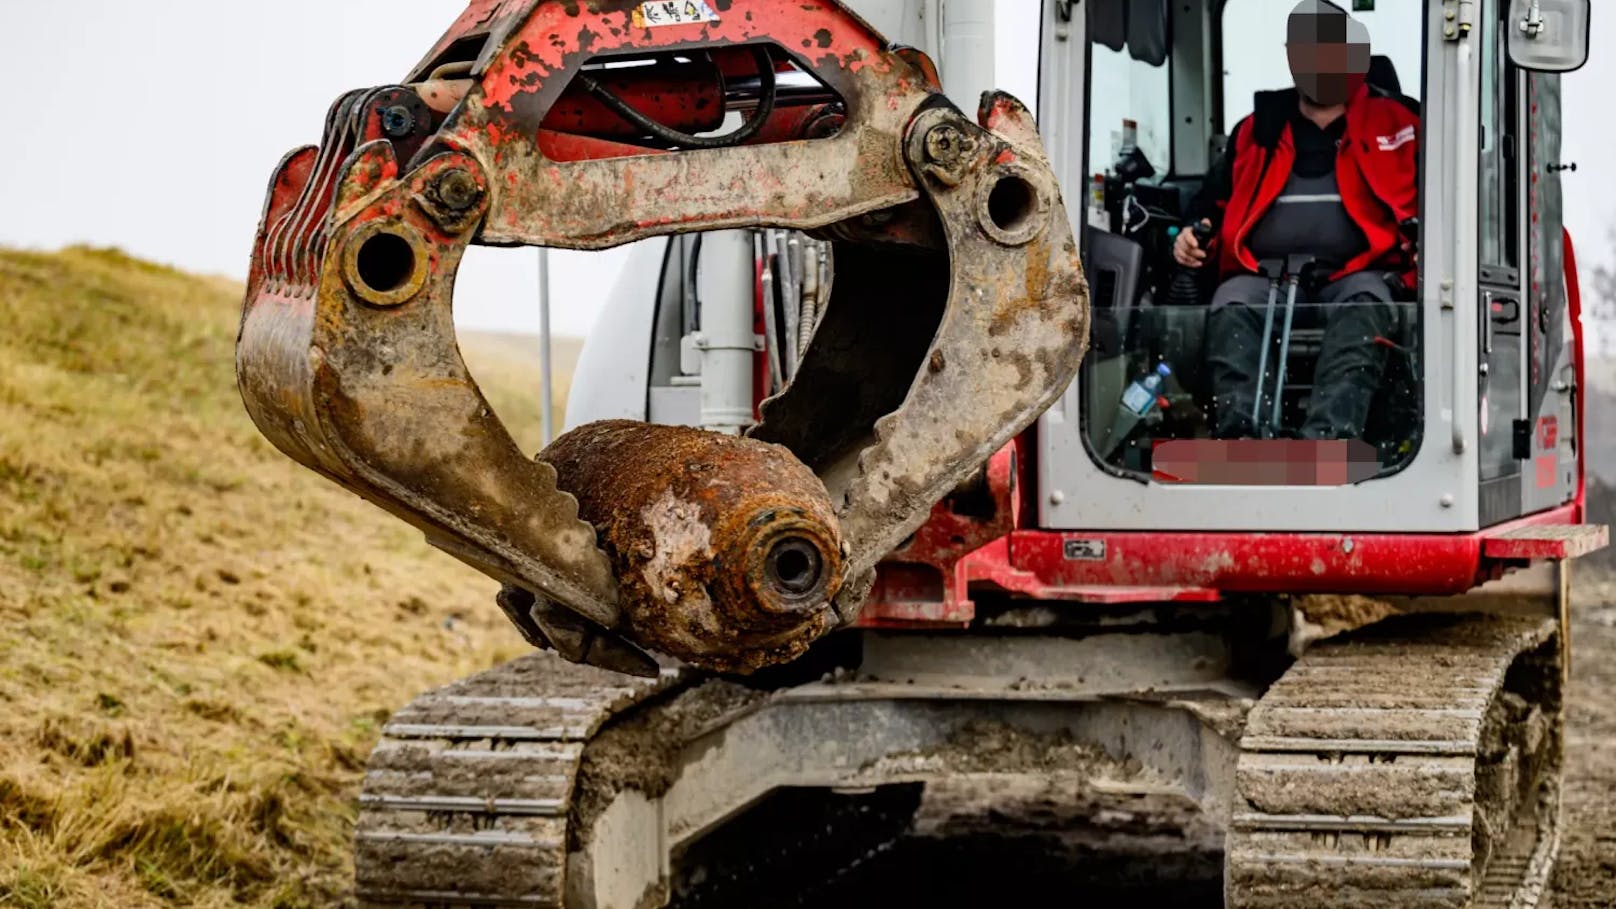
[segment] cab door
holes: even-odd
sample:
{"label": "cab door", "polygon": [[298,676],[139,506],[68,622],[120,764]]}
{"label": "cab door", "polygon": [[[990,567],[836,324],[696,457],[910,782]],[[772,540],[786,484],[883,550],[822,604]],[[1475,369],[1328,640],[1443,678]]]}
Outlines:
{"label": "cab door", "polygon": [[1479,181],[1478,192],[1478,362],[1480,525],[1492,525],[1523,514],[1522,487],[1523,437],[1527,424],[1525,350],[1524,336],[1528,323],[1523,275],[1524,217],[1525,212],[1522,95],[1524,75],[1509,62],[1504,27],[1507,4],[1497,0],[1484,0],[1477,34],[1480,81]]}
{"label": "cab door", "polygon": [[1483,0],[1479,31],[1480,111],[1478,211],[1478,282],[1479,524],[1485,527],[1568,502],[1576,489],[1575,364],[1564,277],[1560,167],[1559,75],[1524,71],[1510,60],[1507,46],[1511,24],[1506,0]]}

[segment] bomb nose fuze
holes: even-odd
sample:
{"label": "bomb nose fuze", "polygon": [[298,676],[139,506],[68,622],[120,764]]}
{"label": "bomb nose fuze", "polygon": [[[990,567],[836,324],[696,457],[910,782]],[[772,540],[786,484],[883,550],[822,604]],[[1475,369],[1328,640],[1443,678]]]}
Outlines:
{"label": "bomb nose fuze", "polygon": [[843,582],[842,541],[835,513],[822,482],[782,446],[688,428],[623,421],[605,421],[582,426],[560,437],[538,457],[556,469],[558,485],[579,499],[579,517],[594,526],[617,575],[622,624],[618,631],[633,642],[710,670],[745,673],[796,658],[835,624],[830,602]]}

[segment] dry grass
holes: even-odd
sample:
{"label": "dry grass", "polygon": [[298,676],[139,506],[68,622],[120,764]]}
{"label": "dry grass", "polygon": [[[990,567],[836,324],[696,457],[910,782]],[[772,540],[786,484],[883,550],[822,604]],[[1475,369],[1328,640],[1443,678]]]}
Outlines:
{"label": "dry grass", "polygon": [[[535,451],[543,447],[542,416],[539,404],[541,386],[538,336],[473,332],[462,332],[458,340],[468,365],[496,413],[500,415],[515,439],[524,450]],[[582,341],[571,338],[552,338],[552,364],[554,371],[555,429],[559,434],[564,418],[568,382],[581,352]]]}
{"label": "dry grass", "polygon": [[[76,249],[52,255],[0,251],[0,554],[0,907],[323,906],[342,903],[351,877],[348,846],[357,781],[379,724],[391,710],[425,688],[508,659],[524,647],[491,605],[492,582],[427,547],[412,530],[288,461],[257,435],[235,395],[231,357],[240,289],[101,251]],[[496,362],[478,373],[496,383],[517,367]],[[536,408],[514,427],[519,438],[533,439]],[[514,410],[515,395],[502,394],[495,407]]]}

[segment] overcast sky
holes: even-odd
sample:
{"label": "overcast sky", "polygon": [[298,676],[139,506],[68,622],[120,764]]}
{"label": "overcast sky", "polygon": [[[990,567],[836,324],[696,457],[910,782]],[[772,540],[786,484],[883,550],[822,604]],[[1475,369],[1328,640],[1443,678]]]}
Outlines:
{"label": "overcast sky", "polygon": [[[279,0],[270,4],[212,0],[0,0],[0,59],[14,105],[6,142],[0,145],[0,245],[51,248],[78,242],[118,246],[138,255],[197,271],[243,278],[268,176],[285,151],[318,140],[326,108],[344,90],[400,79],[464,7],[464,0]],[[1606,258],[1605,223],[1616,211],[1616,175],[1607,161],[1616,129],[1608,124],[1610,103],[1601,87],[1616,84],[1616,66],[1600,38],[1616,36],[1616,18],[1595,4],[1595,61],[1567,81],[1566,159],[1579,162],[1579,172],[1568,175],[1567,220],[1583,244],[1585,264]],[[461,273],[456,318],[465,326],[523,331],[537,329],[535,255],[532,250],[474,250]],[[558,333],[581,335],[589,330],[622,252],[562,253],[553,257],[554,320]],[[999,4],[998,65],[1001,86],[1031,101],[1035,90],[1036,0],[1005,0]]]}

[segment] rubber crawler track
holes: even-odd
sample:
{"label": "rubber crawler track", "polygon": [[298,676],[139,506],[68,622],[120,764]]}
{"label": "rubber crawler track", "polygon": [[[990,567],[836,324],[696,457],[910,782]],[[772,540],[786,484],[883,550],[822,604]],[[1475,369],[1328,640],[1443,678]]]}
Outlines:
{"label": "rubber crawler track", "polygon": [[392,717],[370,758],[362,790],[355,836],[356,891],[361,907],[558,907],[563,906],[568,825],[574,778],[585,745],[608,720],[648,698],[686,684],[685,674],[666,669],[659,679],[638,679],[565,661],[540,651],[417,697]]}
{"label": "rubber crawler track", "polygon": [[1553,621],[1533,619],[1410,617],[1312,648],[1264,695],[1249,717],[1237,769],[1237,791],[1226,856],[1226,898],[1231,909],[1311,906],[1440,909],[1530,909],[1538,904],[1558,846],[1560,724],[1559,671]]}

